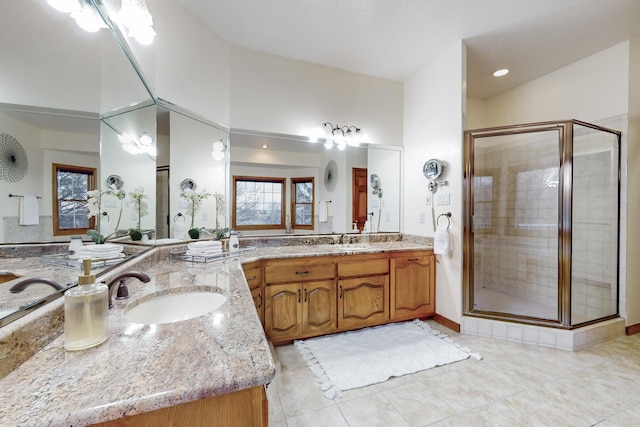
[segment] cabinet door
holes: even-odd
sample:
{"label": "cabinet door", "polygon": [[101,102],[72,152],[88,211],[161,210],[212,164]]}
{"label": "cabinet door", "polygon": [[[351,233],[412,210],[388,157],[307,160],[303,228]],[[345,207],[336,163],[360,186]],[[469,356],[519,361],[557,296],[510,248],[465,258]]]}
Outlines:
{"label": "cabinet door", "polygon": [[425,256],[411,256],[391,259],[391,320],[399,320],[428,316],[435,313],[435,282],[434,278],[435,272],[433,255]]}
{"label": "cabinet door", "polygon": [[264,306],[265,306],[262,286],[251,290],[252,297],[261,323],[264,327]]}
{"label": "cabinet door", "polygon": [[358,278],[342,279],[338,281],[338,325],[340,329],[358,328],[383,323],[389,320],[389,275],[379,275]]}
{"label": "cabinet door", "polygon": [[265,287],[265,325],[266,333],[274,342],[279,341],[285,341],[298,338],[302,332],[302,290],[300,284],[286,284],[282,285],[273,285]]}
{"label": "cabinet door", "polygon": [[331,281],[313,282],[303,283],[303,333],[307,336],[333,332],[337,328],[336,301],[336,288],[335,281]]}
{"label": "cabinet door", "polygon": [[262,286],[262,281],[261,270],[260,266],[255,268],[247,269],[244,270],[245,278],[250,289],[254,289]]}

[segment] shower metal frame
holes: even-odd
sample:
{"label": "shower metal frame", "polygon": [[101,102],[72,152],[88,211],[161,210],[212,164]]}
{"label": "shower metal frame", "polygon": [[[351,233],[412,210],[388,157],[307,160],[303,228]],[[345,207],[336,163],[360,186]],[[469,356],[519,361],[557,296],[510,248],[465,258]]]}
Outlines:
{"label": "shower metal frame", "polygon": [[[619,317],[620,218],[621,166],[620,144],[622,132],[570,118],[570,120],[552,121],[468,130],[464,131],[464,145],[463,232],[463,314],[467,316],[565,329],[572,329]],[[474,308],[474,267],[473,260],[474,248],[473,225],[473,179],[474,139],[482,137],[490,137],[510,135],[519,135],[544,131],[558,131],[560,152],[558,206],[558,315],[556,320],[533,317],[494,311],[478,310]],[[571,321],[571,280],[572,254],[573,136],[574,124],[612,134],[616,136],[618,157],[617,166],[617,235],[616,260],[616,313],[573,325]]]}

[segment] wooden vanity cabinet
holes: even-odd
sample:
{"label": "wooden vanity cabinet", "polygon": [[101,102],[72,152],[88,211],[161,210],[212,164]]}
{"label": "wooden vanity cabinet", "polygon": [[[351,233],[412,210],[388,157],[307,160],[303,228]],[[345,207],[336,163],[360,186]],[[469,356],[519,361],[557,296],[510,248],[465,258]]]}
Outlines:
{"label": "wooden vanity cabinet", "polygon": [[392,254],[390,262],[391,268],[391,299],[390,316],[393,321],[427,317],[435,314],[435,257],[432,251],[416,251]]}
{"label": "wooden vanity cabinet", "polygon": [[331,333],[337,329],[336,314],[336,302],[335,264],[323,257],[319,259],[310,258],[291,260],[279,260],[265,262],[265,333],[275,344],[290,341],[295,339]]}
{"label": "wooden vanity cabinet", "polygon": [[251,388],[198,400],[174,406],[138,414],[96,424],[93,426],[108,427],[140,427],[163,426],[214,427],[268,427],[268,403],[264,386],[257,386]]}
{"label": "wooden vanity cabinet", "polygon": [[244,264],[242,266],[247,283],[251,292],[258,316],[263,326],[264,326],[265,301],[264,296],[264,288],[262,280],[262,269],[260,261],[256,261]]}
{"label": "wooden vanity cabinet", "polygon": [[355,329],[385,323],[389,320],[389,260],[387,255],[365,255],[361,256],[355,255],[347,261],[338,261],[338,326],[340,330]]}

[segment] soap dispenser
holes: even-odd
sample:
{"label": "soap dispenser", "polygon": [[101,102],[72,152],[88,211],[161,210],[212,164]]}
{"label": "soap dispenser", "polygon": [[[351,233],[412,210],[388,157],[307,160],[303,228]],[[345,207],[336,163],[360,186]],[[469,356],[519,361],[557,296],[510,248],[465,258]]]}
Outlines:
{"label": "soap dispenser", "polygon": [[80,350],[92,347],[102,343],[108,339],[108,286],[103,283],[95,283],[95,275],[90,274],[92,259],[85,259],[82,264],[84,273],[78,277],[78,286],[65,291],[64,312],[64,349],[71,351]]}

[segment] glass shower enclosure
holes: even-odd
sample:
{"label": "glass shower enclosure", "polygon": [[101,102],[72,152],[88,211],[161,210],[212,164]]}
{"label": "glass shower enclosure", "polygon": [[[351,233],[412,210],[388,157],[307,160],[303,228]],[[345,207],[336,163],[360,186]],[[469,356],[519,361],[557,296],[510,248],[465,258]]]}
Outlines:
{"label": "glass shower enclosure", "polygon": [[464,315],[569,329],[616,317],[618,313],[618,295],[620,167],[620,132],[576,120],[570,120],[464,131],[465,190],[464,214]]}

